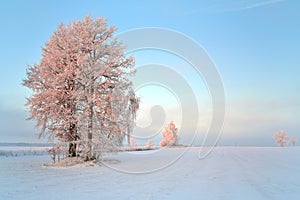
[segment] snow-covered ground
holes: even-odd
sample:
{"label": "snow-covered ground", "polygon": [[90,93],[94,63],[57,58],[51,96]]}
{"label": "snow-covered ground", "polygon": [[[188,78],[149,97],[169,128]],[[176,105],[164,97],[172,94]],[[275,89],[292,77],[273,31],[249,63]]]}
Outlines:
{"label": "snow-covered ground", "polygon": [[124,152],[106,156],[104,160],[104,165],[91,167],[80,166],[67,168],[45,167],[41,163],[50,162],[50,155],[0,156],[0,199],[231,199],[300,199],[300,147],[281,148],[277,147],[218,147],[206,158],[202,160],[197,159],[199,148],[192,147],[184,153],[182,148],[174,148],[144,152]]}

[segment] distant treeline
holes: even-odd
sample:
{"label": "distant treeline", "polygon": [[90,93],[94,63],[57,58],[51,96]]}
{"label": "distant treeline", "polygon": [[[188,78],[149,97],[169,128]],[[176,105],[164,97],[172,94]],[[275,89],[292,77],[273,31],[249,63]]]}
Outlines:
{"label": "distant treeline", "polygon": [[53,143],[27,143],[23,142],[13,143],[1,143],[0,141],[0,146],[9,146],[24,147],[52,147],[53,145]]}

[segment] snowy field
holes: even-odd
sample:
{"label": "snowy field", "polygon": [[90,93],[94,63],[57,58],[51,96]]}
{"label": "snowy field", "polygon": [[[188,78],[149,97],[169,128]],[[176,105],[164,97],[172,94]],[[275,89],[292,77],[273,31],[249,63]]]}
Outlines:
{"label": "snowy field", "polygon": [[[0,199],[173,199],[256,199],[300,199],[300,148],[296,147],[281,148],[277,147],[218,147],[205,159],[199,160],[197,156],[199,148],[192,147],[182,157],[176,160],[182,153],[183,148],[174,148],[144,152],[124,152],[106,156],[103,164],[90,167],[78,166],[68,168],[46,167],[42,164],[50,161],[50,156],[44,154],[28,155],[20,154],[6,156],[3,149],[0,158]],[[149,171],[159,169],[153,172]]]}

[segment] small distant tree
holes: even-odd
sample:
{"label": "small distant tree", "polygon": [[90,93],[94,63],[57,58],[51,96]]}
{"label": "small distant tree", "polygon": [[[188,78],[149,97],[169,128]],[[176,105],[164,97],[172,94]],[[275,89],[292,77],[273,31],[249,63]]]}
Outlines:
{"label": "small distant tree", "polygon": [[132,137],[130,137],[130,147],[134,148],[138,146],[137,145],[135,139]]}
{"label": "small distant tree", "polygon": [[298,137],[296,136],[291,136],[290,138],[290,142],[294,145],[292,146],[296,146],[296,145],[298,141]]}
{"label": "small distant tree", "polygon": [[146,146],[146,148],[150,149],[153,148],[153,144],[154,145],[152,140],[148,140]]}
{"label": "small distant tree", "polygon": [[287,145],[289,141],[289,137],[287,133],[286,132],[281,130],[282,131],[280,131],[274,135],[275,144],[280,145],[278,146],[283,147]]}
{"label": "small distant tree", "polygon": [[160,146],[164,147],[165,146],[173,146],[178,145],[178,130],[175,125],[173,121],[171,121],[165,128],[163,132],[162,133],[163,138],[161,142],[160,141]]}

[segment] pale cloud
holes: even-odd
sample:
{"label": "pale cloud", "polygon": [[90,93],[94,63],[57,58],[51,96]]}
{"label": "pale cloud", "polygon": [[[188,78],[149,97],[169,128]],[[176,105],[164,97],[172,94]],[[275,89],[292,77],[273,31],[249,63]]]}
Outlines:
{"label": "pale cloud", "polygon": [[227,108],[226,119],[224,129],[224,137],[231,136],[242,136],[255,137],[259,138],[265,135],[271,135],[275,132],[282,129],[293,132],[296,132],[298,121],[300,114],[299,109],[300,107],[299,98],[291,97],[286,97],[282,99],[264,100],[255,100],[253,99],[237,101],[238,100],[232,101],[232,100],[227,103]]}
{"label": "pale cloud", "polygon": [[285,1],[283,0],[269,0],[267,1],[263,1],[251,4],[244,7],[241,7],[240,10],[246,10],[255,8],[260,7],[266,6],[277,3]]}
{"label": "pale cloud", "polygon": [[173,8],[173,14],[175,13],[178,15],[185,16],[201,14],[210,13],[218,13],[231,12],[235,12],[254,9],[256,8],[269,6],[275,4],[280,3],[286,1],[284,0],[261,0],[239,1],[220,1],[216,0],[218,1],[199,1],[196,5],[196,2],[192,7],[192,9],[183,9],[186,7],[182,6],[184,5]]}

